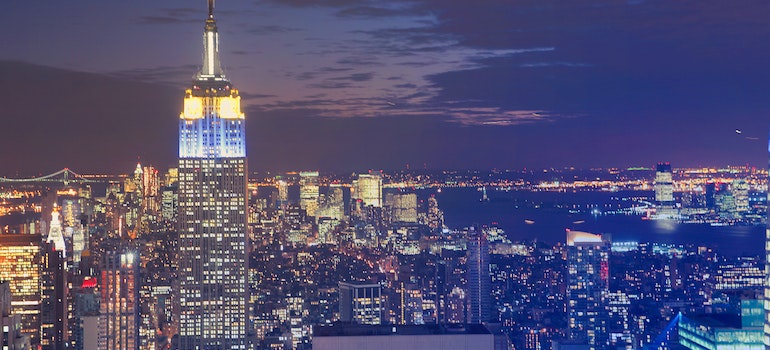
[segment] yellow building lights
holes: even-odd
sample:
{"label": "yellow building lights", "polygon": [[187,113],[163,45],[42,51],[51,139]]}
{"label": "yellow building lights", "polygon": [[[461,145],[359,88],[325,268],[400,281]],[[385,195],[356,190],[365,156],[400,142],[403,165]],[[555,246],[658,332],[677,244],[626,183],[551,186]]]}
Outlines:
{"label": "yellow building lights", "polygon": [[223,97],[219,98],[219,114],[220,118],[227,119],[245,119],[244,115],[240,109],[240,96],[237,95],[237,91],[233,91],[229,97]]}
{"label": "yellow building lights", "polygon": [[198,97],[192,96],[191,90],[187,89],[185,94],[184,103],[184,111],[180,114],[180,118],[190,120],[195,119],[199,119],[203,118],[204,114],[203,104],[203,97]]}

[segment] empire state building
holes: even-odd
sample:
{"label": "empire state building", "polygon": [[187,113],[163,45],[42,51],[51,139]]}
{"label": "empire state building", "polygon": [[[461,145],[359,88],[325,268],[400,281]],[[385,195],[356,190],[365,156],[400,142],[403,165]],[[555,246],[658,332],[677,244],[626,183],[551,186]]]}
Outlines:
{"label": "empire state building", "polygon": [[205,23],[203,39],[204,52],[202,68],[193,79],[192,86],[185,91],[184,106],[179,121],[179,199],[178,302],[179,349],[245,349],[247,345],[247,196],[247,164],[245,146],[245,118],[240,109],[240,95],[224,74],[219,63],[217,26],[213,13],[213,0],[208,0],[209,13]]}

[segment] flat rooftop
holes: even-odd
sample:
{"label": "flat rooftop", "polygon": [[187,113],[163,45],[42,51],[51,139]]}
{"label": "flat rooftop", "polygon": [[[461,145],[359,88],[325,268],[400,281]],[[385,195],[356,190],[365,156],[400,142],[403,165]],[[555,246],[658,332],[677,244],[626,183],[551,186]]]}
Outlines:
{"label": "flat rooftop", "polygon": [[313,337],[325,337],[364,336],[419,335],[464,335],[491,334],[489,330],[484,325],[478,324],[417,325],[365,325],[342,323],[336,323],[329,325],[317,325],[313,327]]}
{"label": "flat rooftop", "polygon": [[741,329],[741,319],[739,315],[729,314],[697,314],[699,315],[687,316],[683,317],[691,322],[715,328],[728,328]]}

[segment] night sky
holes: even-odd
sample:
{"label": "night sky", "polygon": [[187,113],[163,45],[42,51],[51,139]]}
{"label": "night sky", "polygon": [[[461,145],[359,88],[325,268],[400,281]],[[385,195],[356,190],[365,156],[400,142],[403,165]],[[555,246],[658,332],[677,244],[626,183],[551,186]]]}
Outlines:
{"label": "night sky", "polygon": [[[220,54],[227,75],[242,94],[247,120],[250,169],[257,171],[301,170],[352,171],[427,167],[433,169],[647,166],[666,160],[675,166],[766,165],[770,111],[770,2],[763,0],[654,0],[650,1],[448,0],[283,0],[261,1],[219,0],[215,11],[220,33]],[[130,172],[136,159],[163,169],[176,163],[177,126],[183,93],[201,63],[203,22],[207,13],[205,0],[123,1],[4,1],[0,7],[0,148],[0,176],[49,173],[67,166],[79,172]]]}

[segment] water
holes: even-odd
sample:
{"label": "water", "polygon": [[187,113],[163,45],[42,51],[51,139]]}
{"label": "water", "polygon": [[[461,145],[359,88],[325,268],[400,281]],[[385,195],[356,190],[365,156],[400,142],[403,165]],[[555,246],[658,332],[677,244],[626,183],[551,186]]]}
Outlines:
{"label": "water", "polygon": [[481,193],[474,188],[444,188],[441,193],[431,190],[421,190],[417,192],[419,199],[424,200],[434,193],[444,214],[446,226],[453,228],[495,223],[505,231],[511,240],[519,241],[536,239],[551,244],[565,241],[565,230],[570,229],[612,235],[612,241],[632,241],[699,245],[711,247],[721,254],[730,256],[745,255],[759,255],[763,253],[765,230],[763,226],[711,226],[707,224],[681,224],[660,221],[644,220],[638,215],[591,215],[594,208],[600,212],[631,206],[631,202],[622,200],[623,197],[653,197],[652,191],[555,193],[557,192],[504,192],[487,189],[490,201],[481,202]]}

